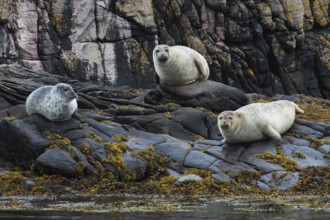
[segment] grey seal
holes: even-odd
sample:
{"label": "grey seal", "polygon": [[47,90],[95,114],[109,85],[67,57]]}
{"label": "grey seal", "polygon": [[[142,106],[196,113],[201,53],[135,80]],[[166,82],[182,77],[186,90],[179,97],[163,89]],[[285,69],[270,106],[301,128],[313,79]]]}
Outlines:
{"label": "grey seal", "polygon": [[305,112],[294,103],[286,100],[281,100],[268,103],[255,103],[244,106],[234,111],[227,111],[221,112],[218,116],[218,125],[220,132],[226,141],[230,143],[240,143],[251,142],[271,138],[279,140],[281,139],[281,134],[285,133],[294,123],[296,113],[303,113]]}
{"label": "grey seal", "polygon": [[156,72],[160,79],[162,83],[169,85],[182,85],[192,83],[199,80],[206,80],[209,76],[209,68],[207,63],[205,59],[201,54],[194,50],[188,47],[179,45],[171,47],[167,45],[159,45],[154,48],[153,53],[153,59],[154,65]]}
{"label": "grey seal", "polygon": [[60,83],[52,87],[51,85],[43,86],[33,91],[28,97],[26,101],[26,110],[29,115],[35,114],[39,114],[51,121],[64,121],[70,119],[72,115],[76,112],[78,108],[77,100],[77,95],[69,84],[64,83]]}

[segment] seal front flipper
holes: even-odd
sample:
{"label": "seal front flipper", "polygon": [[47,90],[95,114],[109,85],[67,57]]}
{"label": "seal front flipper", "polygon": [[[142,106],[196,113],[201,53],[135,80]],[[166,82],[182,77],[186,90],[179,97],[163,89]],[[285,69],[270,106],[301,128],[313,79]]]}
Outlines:
{"label": "seal front flipper", "polygon": [[261,132],[265,135],[272,138],[277,140],[281,140],[281,135],[272,127],[269,125],[265,124],[261,126]]}
{"label": "seal front flipper", "polygon": [[203,63],[201,59],[195,58],[193,60],[195,64],[198,69],[200,74],[199,79],[206,80],[208,78],[209,74],[209,69],[207,68],[206,67]]}

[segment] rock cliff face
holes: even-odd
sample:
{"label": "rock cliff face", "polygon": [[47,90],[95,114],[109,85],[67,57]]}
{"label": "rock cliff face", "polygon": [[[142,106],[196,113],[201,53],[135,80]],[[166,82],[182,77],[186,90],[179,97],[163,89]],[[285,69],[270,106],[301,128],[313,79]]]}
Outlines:
{"label": "rock cliff face", "polygon": [[80,1],[60,0],[0,0],[0,63],[9,63],[18,62],[26,67],[85,80],[96,80],[109,84],[122,85],[127,84],[134,87],[150,88],[156,85],[157,79],[152,62],[152,49],[156,44],[185,45],[197,50],[207,58],[211,71],[211,79],[225,83],[242,89],[246,92],[257,92],[271,95],[278,93],[294,94],[299,93],[330,98],[330,87],[329,4],[329,0],[191,0],[170,0],[166,1],[148,0],[135,1],[115,0],[84,0]]}

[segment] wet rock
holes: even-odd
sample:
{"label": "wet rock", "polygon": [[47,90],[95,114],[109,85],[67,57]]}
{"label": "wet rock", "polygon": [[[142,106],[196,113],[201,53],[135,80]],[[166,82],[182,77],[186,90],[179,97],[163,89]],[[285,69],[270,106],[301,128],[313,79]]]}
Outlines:
{"label": "wet rock", "polygon": [[4,98],[0,97],[0,110],[6,109],[10,107],[11,106]]}
{"label": "wet rock", "polygon": [[156,151],[167,156],[176,162],[183,163],[191,148],[192,147],[188,144],[181,141],[178,141],[174,142],[170,141],[160,144],[156,145],[155,148]]}
{"label": "wet rock", "polygon": [[306,126],[297,124],[295,124],[289,129],[288,133],[289,132],[302,135],[303,136],[307,136],[317,138],[322,138],[323,136],[323,134],[322,133],[315,130]]}
{"label": "wet rock", "polygon": [[[197,107],[184,107],[174,103],[163,105],[162,103],[150,104],[143,102],[147,90],[135,90],[128,87],[110,87],[71,80],[65,77],[50,76],[19,68],[7,67],[0,70],[0,97],[0,102],[5,104],[0,111],[0,148],[1,156],[25,169],[33,168],[41,173],[83,178],[91,176],[101,178],[106,175],[121,181],[129,181],[142,180],[154,174],[149,171],[154,164],[140,154],[158,154],[166,157],[169,163],[160,168],[156,175],[170,174],[176,177],[180,177],[184,171],[191,168],[208,170],[214,178],[220,181],[234,182],[243,175],[252,175],[253,179],[246,187],[258,186],[266,191],[272,188],[283,190],[292,188],[306,167],[325,167],[329,165],[329,148],[327,142],[330,135],[330,123],[301,120],[297,120],[288,133],[283,134],[280,141],[268,139],[260,142],[240,144],[228,144],[217,133],[216,112]],[[38,115],[30,116],[26,114],[24,105],[26,97],[35,89],[45,84],[54,84],[60,81],[70,82],[79,95],[89,105],[83,105],[85,109],[80,108],[72,119],[64,122],[50,122]],[[298,166],[289,167],[279,161],[258,158],[259,155],[267,152],[272,156],[285,157],[286,162],[295,162]],[[272,98],[277,99],[286,99],[301,102],[305,100],[303,96],[286,96],[280,95]],[[200,95],[200,91],[192,91],[186,93]],[[253,12],[246,3],[249,12]],[[238,55],[243,51],[236,50]],[[90,109],[85,108],[90,105]]]}
{"label": "wet rock", "polygon": [[267,184],[262,182],[263,181],[258,181],[257,186],[258,184],[258,188],[259,187],[265,191],[267,191],[271,189]]}
{"label": "wet rock", "polygon": [[28,167],[34,159],[42,153],[51,143],[43,137],[37,129],[33,125],[25,123],[22,120],[19,119],[15,120],[10,120],[12,121],[4,120],[0,120],[0,150],[2,155],[14,161],[18,164]]}
{"label": "wet rock", "polygon": [[182,177],[178,178],[177,182],[193,181],[200,181],[204,179],[199,176],[194,174],[187,174],[189,175],[180,176]]}
{"label": "wet rock", "polygon": [[185,85],[177,86],[172,86],[161,84],[160,88],[152,91],[145,97],[145,101],[152,104],[156,104],[177,103],[184,106],[199,107],[204,107],[204,108],[219,112],[226,110],[235,110],[240,107],[247,104],[248,100],[244,93],[238,89],[219,83],[212,81],[206,80],[208,81],[200,81]]}
{"label": "wet rock", "polygon": [[76,170],[77,163],[68,153],[60,149],[50,149],[41,155],[36,159],[37,163],[36,162],[35,168],[38,172],[43,173],[56,173],[56,174],[72,176],[78,177],[82,177],[82,174]]}
{"label": "wet rock", "polygon": [[217,159],[204,153],[199,151],[191,151],[185,159],[184,164],[184,166],[197,168],[202,169],[206,169],[210,167],[216,160]]}
{"label": "wet rock", "polygon": [[125,152],[123,156],[126,167],[125,168],[126,175],[130,175],[129,176],[133,175],[133,177],[130,177],[134,180],[140,180],[145,178],[145,176],[147,168],[147,162],[139,158],[133,157],[129,152]]}
{"label": "wet rock", "polygon": [[61,121],[54,123],[51,122],[45,118],[41,116],[37,115],[31,115],[33,116],[29,117],[23,121],[29,124],[34,124],[39,131],[47,132],[45,131],[47,131],[51,133],[62,133],[71,130],[76,129],[79,127],[80,123],[79,121],[72,118],[69,120],[65,121]]}
{"label": "wet rock", "polygon": [[330,154],[330,145],[326,144],[327,145],[320,145],[322,146],[318,147],[318,151],[320,151],[325,154]]}
{"label": "wet rock", "polygon": [[100,143],[92,139],[88,138],[82,138],[72,142],[72,145],[76,146],[80,151],[87,151],[94,154],[95,160],[100,161],[106,160],[107,154],[103,145]]}
{"label": "wet rock", "polygon": [[[136,128],[137,129],[160,134],[167,134],[174,137],[183,139],[187,140],[191,140],[198,135],[206,138],[210,138],[215,136],[212,131],[217,130],[217,126],[214,119],[210,118],[201,111],[193,108],[180,108],[172,112],[167,112],[150,115],[139,115],[119,116],[115,118],[120,122],[127,124]],[[207,123],[211,121],[214,123]],[[195,120],[190,120],[193,118]]]}
{"label": "wet rock", "polygon": [[234,163],[229,163],[222,160],[218,160],[212,164],[209,168],[212,172],[217,173],[221,173],[223,172],[228,173],[228,172],[232,174],[238,175],[243,171],[250,171],[254,172],[257,171],[250,166],[245,163],[238,162]]}
{"label": "wet rock", "polygon": [[299,168],[304,168],[312,166],[326,166],[330,164],[329,160],[324,158],[324,154],[310,147],[302,146],[298,146],[288,144],[282,145],[280,145],[285,154],[289,157],[299,165]]}
{"label": "wet rock", "polygon": [[231,179],[223,172],[220,171],[214,174],[212,174],[212,177],[219,181],[226,182],[230,182]]}
{"label": "wet rock", "polygon": [[176,172],[176,171],[171,169],[167,169],[167,170],[171,176],[175,176],[173,177],[178,178],[180,177],[180,173]]}
{"label": "wet rock", "polygon": [[276,150],[274,146],[270,145],[265,145],[258,143],[257,144],[253,144],[247,148],[247,150],[243,152],[244,153],[240,156],[239,161],[246,163],[251,164],[255,166],[257,170],[259,170],[264,173],[273,172],[271,171],[280,170],[284,170],[284,168],[277,164],[269,163],[262,159],[258,159],[257,156],[258,155],[262,153],[267,151],[276,154]]}
{"label": "wet rock", "polygon": [[242,152],[246,150],[247,149],[242,146],[232,146],[230,147],[227,145],[223,146],[212,146],[207,149],[207,152],[212,155],[223,160],[230,162],[236,162],[242,153]]}
{"label": "wet rock", "polygon": [[268,185],[269,187],[274,188],[285,191],[295,185],[299,179],[299,173],[297,172],[292,172],[280,171],[276,171],[271,173],[263,175],[260,179],[262,182],[262,183],[258,185],[261,186],[267,189],[267,186],[264,186],[264,184]]}
{"label": "wet rock", "polygon": [[309,145],[309,141],[302,139],[297,138],[290,136],[284,136],[281,138],[287,139],[292,145],[299,146],[307,146]]}

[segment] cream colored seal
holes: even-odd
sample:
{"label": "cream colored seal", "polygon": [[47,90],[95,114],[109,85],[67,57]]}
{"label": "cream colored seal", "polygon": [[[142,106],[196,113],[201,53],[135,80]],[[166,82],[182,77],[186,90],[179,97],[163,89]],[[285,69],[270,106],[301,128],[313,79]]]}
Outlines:
{"label": "cream colored seal", "polygon": [[159,45],[154,48],[153,53],[153,60],[155,69],[162,83],[169,85],[182,85],[192,83],[198,80],[206,80],[209,76],[209,68],[207,63],[204,57],[196,51],[188,47],[182,46],[175,46]]}
{"label": "cream colored seal", "polygon": [[234,111],[225,111],[219,114],[218,119],[218,126],[222,135],[227,142],[232,143],[242,143],[256,141],[265,139],[269,137],[274,139],[281,140],[281,134],[285,133],[294,123],[296,113],[304,113],[304,111],[298,107],[294,102],[283,100],[267,103],[255,103],[244,106]]}
{"label": "cream colored seal", "polygon": [[33,91],[28,97],[26,101],[26,110],[29,115],[35,114],[39,114],[52,121],[62,121],[70,119],[72,115],[76,112],[78,107],[76,97],[77,99],[77,95],[71,86],[64,83],[60,83],[54,86],[43,86]]}

